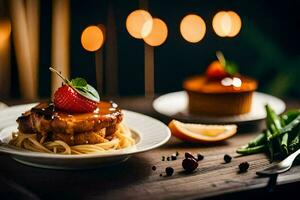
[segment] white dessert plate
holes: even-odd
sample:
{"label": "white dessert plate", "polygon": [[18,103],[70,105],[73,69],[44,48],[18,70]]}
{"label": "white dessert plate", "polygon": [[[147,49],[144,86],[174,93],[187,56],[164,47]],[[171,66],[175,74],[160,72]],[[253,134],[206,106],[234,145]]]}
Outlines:
{"label": "white dessert plate", "polygon": [[7,105],[1,102],[0,103],[0,110],[6,108],[7,106]]}
{"label": "white dessert plate", "polygon": [[189,122],[208,123],[238,123],[254,121],[265,119],[266,115],[264,105],[268,104],[275,110],[276,114],[280,114],[284,112],[286,107],[285,103],[280,99],[276,97],[266,94],[258,92],[254,92],[252,104],[250,112],[246,114],[230,116],[222,117],[218,117],[204,116],[192,114],[188,111],[188,94],[184,91],[180,91],[178,92],[168,93],[159,97],[153,101],[153,108],[159,113],[165,116],[172,118]]}
{"label": "white dessert plate", "polygon": [[21,163],[28,165],[45,168],[60,169],[75,169],[92,168],[119,163],[128,159],[131,155],[147,151],[159,147],[168,141],[171,135],[170,131],[166,125],[155,119],[145,115],[130,111],[124,110],[124,118],[123,122],[133,131],[133,135],[136,141],[136,145],[126,149],[110,151],[104,153],[77,155],[64,155],[34,152],[21,149],[15,149],[8,145],[6,145],[11,138],[11,133],[17,129],[16,119],[23,112],[34,106],[36,104],[25,104],[6,108],[0,111],[0,140],[4,143],[0,145],[0,152],[9,154],[12,158]]}

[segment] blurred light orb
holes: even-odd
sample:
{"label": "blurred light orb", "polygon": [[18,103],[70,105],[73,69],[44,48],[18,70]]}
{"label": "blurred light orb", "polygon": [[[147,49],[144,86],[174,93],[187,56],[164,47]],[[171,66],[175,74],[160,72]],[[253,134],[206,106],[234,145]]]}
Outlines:
{"label": "blurred light orb", "polygon": [[152,17],[149,12],[139,9],[141,10],[136,10],[130,13],[127,18],[126,21],[126,26],[127,30],[131,36],[135,38],[140,39],[147,37],[150,33],[152,29],[153,24],[153,20]]}
{"label": "blurred light orb", "polygon": [[167,38],[168,34],[168,30],[167,26],[163,20],[157,18],[153,18],[153,24],[152,29],[150,33],[147,37],[144,38],[144,40],[148,45],[153,46],[158,46],[164,43]]}
{"label": "blurred light orb", "polygon": [[223,37],[233,37],[237,35],[240,32],[242,24],[241,20],[238,14],[233,11],[219,11],[213,18],[212,25],[215,32],[218,36]]}
{"label": "blurred light orb", "polygon": [[11,24],[9,20],[1,20],[0,23],[0,45],[6,40],[10,37],[11,31]]}
{"label": "blurred light orb", "polygon": [[241,30],[242,22],[240,16],[236,13],[232,11],[228,11],[230,12],[226,12],[230,15],[231,19],[231,23],[232,25],[230,33],[228,35],[229,37],[233,37],[237,35],[240,31]]}
{"label": "blurred light orb", "polygon": [[200,16],[193,14],[189,14],[183,18],[180,24],[180,30],[181,34],[185,40],[192,43],[196,43],[202,40],[206,32],[206,26],[204,21]]}
{"label": "blurred light orb", "polygon": [[86,28],[85,28],[81,36],[81,41],[82,45],[85,50],[93,52],[99,50],[103,44],[104,42],[104,34],[101,29],[97,26],[90,26]]}

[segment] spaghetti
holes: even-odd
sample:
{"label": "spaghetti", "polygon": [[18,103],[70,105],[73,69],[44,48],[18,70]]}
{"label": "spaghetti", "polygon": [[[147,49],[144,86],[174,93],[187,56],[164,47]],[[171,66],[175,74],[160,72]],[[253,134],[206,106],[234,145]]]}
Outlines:
{"label": "spaghetti", "polygon": [[103,142],[96,144],[86,144],[70,146],[65,142],[61,140],[47,141],[47,136],[44,136],[38,139],[37,134],[27,134],[20,132],[16,132],[12,134],[13,138],[9,143],[12,145],[32,151],[39,152],[61,154],[87,154],[104,152],[112,150],[124,149],[135,145],[135,141],[129,128],[125,125],[121,123],[115,133],[107,138],[103,138]]}

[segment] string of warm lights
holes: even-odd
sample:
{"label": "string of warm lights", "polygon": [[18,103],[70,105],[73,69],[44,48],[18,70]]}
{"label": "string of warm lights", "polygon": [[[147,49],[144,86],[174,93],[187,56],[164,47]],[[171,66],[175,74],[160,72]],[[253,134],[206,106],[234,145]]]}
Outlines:
{"label": "string of warm lights", "polygon": [[[129,14],[126,20],[126,28],[129,34],[133,37],[137,39],[143,39],[148,45],[153,46],[157,46],[161,45],[166,41],[168,34],[168,29],[166,23],[162,20],[158,18],[153,18],[149,12],[145,10],[140,9],[134,11]],[[220,11],[214,15],[212,22],[212,26],[214,31],[218,36],[223,37],[233,37],[237,36],[241,29],[242,24],[240,16],[236,12],[232,11]],[[206,33],[206,25],[204,20],[199,16],[195,14],[189,14],[182,19],[180,23],[180,32],[183,38],[187,41],[193,43],[197,43],[201,41],[204,37]],[[88,26],[82,33],[81,39],[82,47],[88,51],[96,51],[102,47],[104,40],[104,33],[99,27],[95,26]]]}
{"label": "string of warm lights", "polygon": [[[167,27],[165,23],[160,19],[156,18],[152,18],[151,14],[147,11],[139,9],[132,12],[128,15],[126,22],[126,27],[129,34],[133,37],[138,39],[142,39],[148,44],[152,46],[158,46],[164,43],[167,37]],[[220,11],[213,16],[212,26],[216,34],[221,37],[233,37],[237,36],[241,29],[242,24],[241,19],[237,13],[233,11]],[[206,25],[204,20],[200,16],[193,14],[189,14],[184,17],[181,21],[180,26],[180,32],[183,38],[187,41],[193,43],[197,43],[201,41],[204,37],[206,33]]]}

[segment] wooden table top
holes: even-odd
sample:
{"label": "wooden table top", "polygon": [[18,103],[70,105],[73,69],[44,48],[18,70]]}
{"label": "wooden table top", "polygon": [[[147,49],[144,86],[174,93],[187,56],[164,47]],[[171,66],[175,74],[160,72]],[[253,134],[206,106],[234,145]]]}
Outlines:
{"label": "wooden table top", "polygon": [[[235,153],[236,148],[245,144],[258,133],[258,131],[240,132],[235,136],[224,142],[216,145],[193,145],[179,141],[173,137],[166,145],[151,151],[132,156],[129,160],[118,165],[89,170],[75,170],[71,171],[42,169],[26,166],[18,163],[5,154],[0,155],[0,193],[10,195],[9,197],[13,197],[25,199],[64,199],[68,198],[79,199],[191,199],[196,199],[208,197],[221,197],[225,198],[226,194],[248,195],[247,191],[253,191],[265,190],[265,188],[270,188],[273,179],[265,178],[258,178],[255,174],[256,171],[264,168],[270,163],[264,154],[259,154],[248,156],[240,156]],[[168,120],[158,115],[152,110],[151,103],[152,99],[136,98],[119,98],[114,100],[119,103],[123,108],[137,111],[150,115],[167,122]],[[204,156],[203,160],[199,162],[199,167],[193,174],[184,174],[181,164],[185,152],[190,152],[195,154],[200,153]],[[277,184],[282,185],[289,183],[295,183],[299,186],[298,181],[300,181],[300,166],[296,166],[286,173],[279,175],[277,179]],[[238,165],[246,160],[251,165],[247,173],[238,173]],[[162,161],[162,156],[170,156],[177,151],[179,152],[179,156],[177,160],[171,161]],[[173,176],[167,177],[164,172],[165,168],[171,166],[175,171]],[[226,165],[223,160],[224,154],[228,154],[233,157],[232,161]],[[290,102],[289,107],[300,106],[297,102]],[[153,171],[151,166],[156,166],[157,170]],[[235,196],[227,197],[230,199]],[[163,176],[159,176],[162,172]]]}

